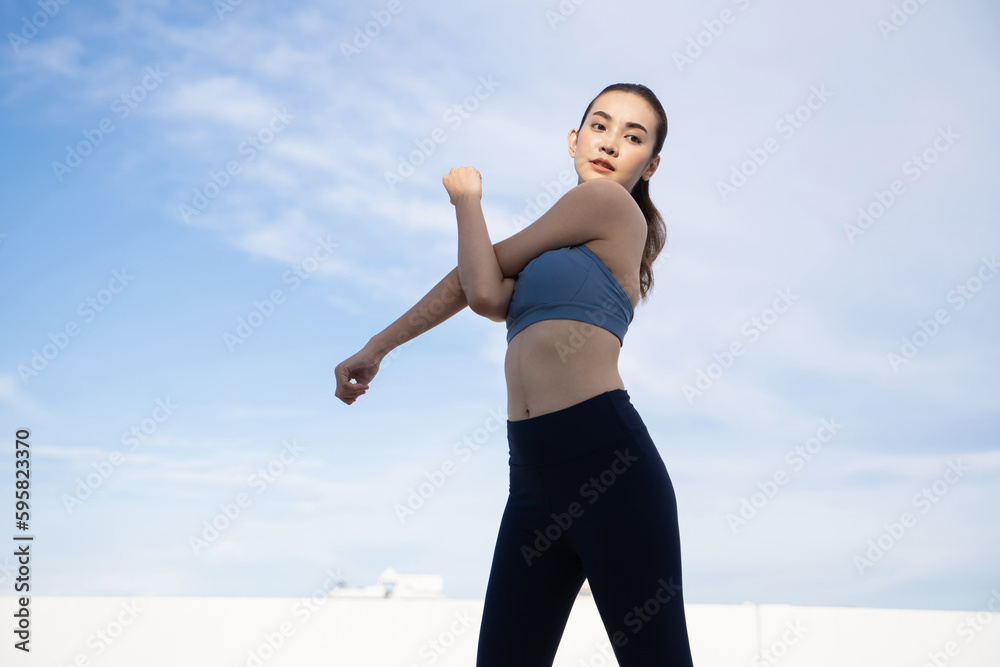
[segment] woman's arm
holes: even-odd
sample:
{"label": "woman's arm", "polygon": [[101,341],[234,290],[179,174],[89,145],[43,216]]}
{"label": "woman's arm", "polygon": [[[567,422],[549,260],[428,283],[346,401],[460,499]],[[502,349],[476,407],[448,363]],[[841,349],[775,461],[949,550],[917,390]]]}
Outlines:
{"label": "woman's arm", "polygon": [[459,280],[459,270],[457,266],[410,309],[382,331],[373,336],[367,345],[382,358],[398,346],[438,325],[466,307],[468,303],[465,293]]}
{"label": "woman's arm", "polygon": [[488,231],[482,209],[481,200],[467,197],[458,200],[455,204],[458,227],[458,267],[460,279],[467,292],[470,308],[473,312],[488,317],[496,311],[502,284],[504,280]]}
{"label": "woman's arm", "polygon": [[460,280],[468,292],[476,293],[474,303],[470,303],[470,310],[493,321],[501,322],[505,321],[516,278],[503,276],[497,257],[494,246],[490,241],[480,202],[464,200],[456,205],[459,230],[459,270]]}
{"label": "woman's arm", "polygon": [[[458,266],[460,281],[467,295],[469,307],[473,312],[497,320],[501,293],[505,287],[503,276],[491,242],[481,206],[482,186],[482,177],[476,169],[471,167],[452,168],[442,180],[450,196],[451,202],[455,207],[458,226]],[[510,280],[509,291],[513,289],[513,280]]]}
{"label": "woman's arm", "polygon": [[382,359],[394,348],[441,323],[466,307],[467,301],[458,279],[457,266],[409,310],[382,331],[374,335],[361,350],[339,364],[335,367],[336,388],[335,395],[349,406],[368,390],[369,384],[378,371]]}

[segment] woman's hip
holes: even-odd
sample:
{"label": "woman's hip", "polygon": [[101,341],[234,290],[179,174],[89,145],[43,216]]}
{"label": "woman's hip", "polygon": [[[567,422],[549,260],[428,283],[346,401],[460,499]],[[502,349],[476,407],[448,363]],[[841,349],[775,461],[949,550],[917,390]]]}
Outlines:
{"label": "woman's hip", "polygon": [[506,421],[511,465],[547,465],[570,460],[599,449],[636,439],[641,433],[648,437],[645,424],[632,404],[627,391],[623,389],[613,389],[559,410],[521,420]]}

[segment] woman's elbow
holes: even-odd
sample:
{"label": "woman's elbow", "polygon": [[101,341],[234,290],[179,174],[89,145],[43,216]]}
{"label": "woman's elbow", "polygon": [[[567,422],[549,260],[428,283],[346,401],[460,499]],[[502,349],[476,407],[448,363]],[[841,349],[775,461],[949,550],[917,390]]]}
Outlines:
{"label": "woman's elbow", "polygon": [[477,295],[469,299],[469,308],[475,313],[493,321],[504,321],[506,317],[507,303],[500,304],[497,298],[492,295]]}
{"label": "woman's elbow", "polygon": [[496,309],[496,304],[495,300],[491,295],[475,293],[467,295],[467,299],[470,310],[479,315],[489,317]]}

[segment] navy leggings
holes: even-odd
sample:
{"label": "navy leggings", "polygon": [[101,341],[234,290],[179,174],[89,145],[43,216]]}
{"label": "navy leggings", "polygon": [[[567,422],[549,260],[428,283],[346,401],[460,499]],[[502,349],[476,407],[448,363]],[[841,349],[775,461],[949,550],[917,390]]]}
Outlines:
{"label": "navy leggings", "polygon": [[486,595],[478,646],[477,667],[551,667],[573,603],[586,577],[620,667],[692,667],[681,585],[681,557],[675,495],[667,470],[626,390],[614,389],[560,410],[512,422],[507,419],[510,477],[509,495],[500,525]]}

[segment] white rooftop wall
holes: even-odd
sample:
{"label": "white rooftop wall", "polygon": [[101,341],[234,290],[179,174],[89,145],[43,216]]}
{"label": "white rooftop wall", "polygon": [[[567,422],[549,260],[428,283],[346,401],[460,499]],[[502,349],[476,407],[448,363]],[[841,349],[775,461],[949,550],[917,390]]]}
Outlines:
{"label": "white rooftop wall", "polygon": [[[312,598],[84,597],[31,597],[31,653],[25,654],[12,648],[15,598],[0,597],[1,636],[0,663],[5,667],[322,667],[425,667],[474,667],[482,600],[423,599],[320,596]],[[997,667],[1000,663],[1000,614],[981,612],[747,605],[685,605],[696,667],[775,665],[783,667]],[[555,662],[555,667],[605,667],[617,665],[592,597],[578,596]],[[1000,593],[995,592],[994,608],[1000,608]],[[769,651],[758,662],[758,650]]]}

